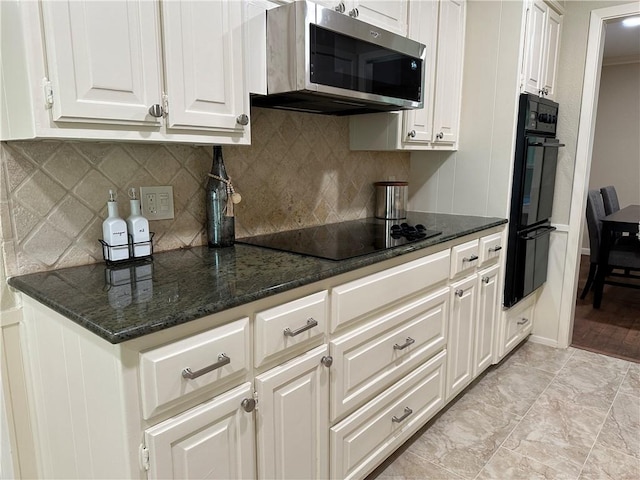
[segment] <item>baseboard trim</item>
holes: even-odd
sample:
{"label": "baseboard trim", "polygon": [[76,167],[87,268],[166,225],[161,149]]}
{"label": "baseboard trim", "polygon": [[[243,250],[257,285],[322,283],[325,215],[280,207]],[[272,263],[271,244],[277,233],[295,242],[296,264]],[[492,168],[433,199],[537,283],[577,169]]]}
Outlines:
{"label": "baseboard trim", "polygon": [[535,335],[531,334],[533,335],[530,335],[528,340],[533,343],[541,344],[544,345],[556,348],[559,348],[557,340],[551,339],[548,338]]}

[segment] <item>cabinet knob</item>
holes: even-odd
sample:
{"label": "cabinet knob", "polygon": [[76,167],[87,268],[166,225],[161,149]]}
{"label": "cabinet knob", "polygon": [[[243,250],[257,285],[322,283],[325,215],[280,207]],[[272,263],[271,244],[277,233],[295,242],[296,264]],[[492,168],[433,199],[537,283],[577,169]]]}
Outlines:
{"label": "cabinet knob", "polygon": [[442,132],[438,132],[440,133],[436,134],[436,139],[438,140],[442,140],[444,137],[444,133]]}
{"label": "cabinet knob", "polygon": [[408,137],[413,138],[417,137],[416,136],[416,131],[414,130],[412,130],[408,132]]}
{"label": "cabinet knob", "polygon": [[150,107],[148,111],[150,115],[157,118],[158,117],[162,117],[163,113],[163,109],[161,105],[159,104],[155,104]]}
{"label": "cabinet knob", "polygon": [[490,281],[490,277],[486,276],[485,275],[482,279],[482,282],[486,284],[488,284]]}
{"label": "cabinet knob", "polygon": [[333,360],[332,356],[323,356],[321,360],[321,363],[326,367],[331,367]]}
{"label": "cabinet knob", "polygon": [[357,18],[359,14],[359,12],[357,8],[353,8],[353,9],[349,11],[349,16],[353,18]]}
{"label": "cabinet knob", "polygon": [[458,289],[455,291],[455,295],[460,298],[464,295],[464,290],[462,289]]}
{"label": "cabinet knob", "polygon": [[244,126],[248,124],[249,123],[249,119],[248,115],[244,114],[240,114],[236,119],[236,122],[240,125]]}
{"label": "cabinet knob", "polygon": [[344,2],[340,2],[337,6],[333,7],[335,8],[333,9],[339,13],[344,13],[346,8]]}
{"label": "cabinet knob", "polygon": [[241,406],[245,412],[252,412],[254,409],[255,411],[256,403],[255,399],[251,398],[246,398],[242,400],[241,405]]}

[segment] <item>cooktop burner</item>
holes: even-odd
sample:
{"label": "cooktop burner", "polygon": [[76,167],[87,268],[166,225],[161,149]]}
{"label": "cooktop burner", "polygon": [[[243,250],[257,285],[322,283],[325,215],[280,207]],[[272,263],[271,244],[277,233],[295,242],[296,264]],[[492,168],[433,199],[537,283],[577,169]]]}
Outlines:
{"label": "cooktop burner", "polygon": [[441,234],[440,231],[430,230],[421,224],[411,225],[402,220],[384,220],[373,218],[362,219],[263,235],[238,239],[237,243],[249,244],[278,250],[308,255],[331,260],[341,260],[400,246]]}

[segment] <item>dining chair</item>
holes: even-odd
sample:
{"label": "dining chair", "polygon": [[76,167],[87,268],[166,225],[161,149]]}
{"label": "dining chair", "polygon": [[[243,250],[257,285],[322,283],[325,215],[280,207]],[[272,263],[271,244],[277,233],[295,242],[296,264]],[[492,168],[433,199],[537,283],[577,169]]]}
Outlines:
{"label": "dining chair", "polygon": [[600,189],[604,205],[604,211],[607,216],[619,210],[620,208],[619,202],[616,190],[614,186],[607,186]]}
{"label": "dining chair", "polygon": [[[602,230],[602,218],[606,216],[603,198],[600,191],[595,189],[588,192],[586,212],[587,227],[589,235],[590,253],[590,267],[586,283],[579,298],[584,299],[591,288],[598,268]],[[640,279],[640,277],[631,272],[640,271],[640,248],[636,245],[626,245],[614,244],[609,251],[606,276]],[[631,284],[609,280],[605,280],[606,284],[639,288]],[[624,273],[618,273],[613,270],[623,269]]]}

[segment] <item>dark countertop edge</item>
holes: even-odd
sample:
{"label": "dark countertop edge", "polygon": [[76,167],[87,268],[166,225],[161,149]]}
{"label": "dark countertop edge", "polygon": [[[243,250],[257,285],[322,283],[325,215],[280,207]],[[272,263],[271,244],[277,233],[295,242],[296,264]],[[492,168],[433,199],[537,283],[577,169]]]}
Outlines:
{"label": "dark countertop edge", "polygon": [[[409,253],[438,245],[465,236],[493,228],[507,223],[506,219],[491,217],[482,217],[488,222],[480,226],[472,227],[444,236],[439,236],[397,247],[341,261],[324,260],[318,259],[319,261],[335,263],[335,267],[318,272],[312,275],[269,287],[257,292],[238,297],[234,297],[225,302],[221,302],[211,305],[201,305],[188,312],[184,312],[177,318],[164,318],[154,324],[144,324],[128,329],[113,332],[102,328],[94,322],[90,321],[59,303],[52,300],[37,289],[21,280],[29,275],[15,276],[6,279],[9,285],[71,320],[112,344],[117,344],[227,310],[335,276],[349,272]],[[290,256],[308,256],[289,252]],[[54,273],[58,270],[53,270],[49,272],[36,272],[39,273]],[[253,248],[264,248],[255,246],[244,245]]]}

